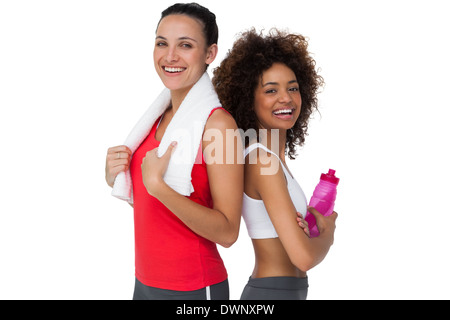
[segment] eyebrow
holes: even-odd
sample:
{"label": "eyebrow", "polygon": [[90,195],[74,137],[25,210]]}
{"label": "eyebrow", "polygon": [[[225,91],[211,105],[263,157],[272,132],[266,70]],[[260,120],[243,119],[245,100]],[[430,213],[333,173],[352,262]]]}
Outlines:
{"label": "eyebrow", "polygon": [[[268,82],[264,84],[261,86],[263,87],[271,85],[279,85],[279,83],[275,82]],[[294,79],[294,80],[289,81],[288,84],[297,83],[298,83],[298,81]]]}
{"label": "eyebrow", "polygon": [[[195,42],[198,43],[198,41],[192,38],[186,36],[178,38],[178,40],[190,40]],[[157,36],[156,39],[161,39],[167,41],[167,38],[166,38],[162,36]]]}

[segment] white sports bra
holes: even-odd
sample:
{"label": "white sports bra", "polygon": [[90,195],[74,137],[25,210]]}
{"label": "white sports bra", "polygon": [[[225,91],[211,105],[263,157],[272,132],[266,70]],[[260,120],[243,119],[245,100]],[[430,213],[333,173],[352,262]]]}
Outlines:
{"label": "white sports bra", "polygon": [[[250,238],[255,239],[277,238],[278,235],[272,223],[262,200],[258,200],[248,197],[244,191],[243,202],[242,215],[246,225]],[[284,172],[287,182],[287,187],[292,201],[298,213],[299,212],[305,217],[307,210],[307,202],[303,191],[300,186],[287,170],[277,155],[262,144],[256,143],[246,148],[244,156],[246,157],[250,152],[257,148],[260,148],[276,156],[280,162]]]}

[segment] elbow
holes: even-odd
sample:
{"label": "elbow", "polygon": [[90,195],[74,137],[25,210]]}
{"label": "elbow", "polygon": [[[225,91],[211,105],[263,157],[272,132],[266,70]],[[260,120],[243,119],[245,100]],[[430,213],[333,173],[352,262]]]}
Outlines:
{"label": "elbow", "polygon": [[312,256],[308,255],[300,255],[290,261],[300,270],[304,272],[306,272],[312,269],[317,264],[315,260]]}
{"label": "elbow", "polygon": [[220,245],[225,248],[229,248],[237,241],[238,237],[238,235],[239,231],[235,232],[233,232],[226,236],[224,239],[217,243]]}
{"label": "elbow", "polygon": [[228,226],[222,230],[222,235],[221,239],[217,243],[223,247],[226,248],[230,248],[237,240],[239,235],[240,225],[240,220],[238,220],[237,223],[232,223],[228,224]]}
{"label": "elbow", "polygon": [[217,243],[220,245],[225,248],[229,248],[235,243],[233,242],[220,242],[222,243]]}
{"label": "elbow", "polygon": [[225,239],[222,241],[218,243],[220,245],[225,248],[230,248],[237,240],[237,236],[236,238],[232,238],[230,237],[229,239]]}
{"label": "elbow", "polygon": [[304,263],[300,263],[295,266],[300,270],[304,272],[307,272],[312,269],[315,265],[311,263],[310,263],[302,262]]}
{"label": "elbow", "polygon": [[305,272],[307,272],[312,269],[315,265],[311,263],[307,263],[300,265],[299,269]]}

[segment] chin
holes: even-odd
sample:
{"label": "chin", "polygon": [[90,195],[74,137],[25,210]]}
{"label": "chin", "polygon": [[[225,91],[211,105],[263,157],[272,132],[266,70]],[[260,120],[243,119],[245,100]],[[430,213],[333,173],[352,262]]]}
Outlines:
{"label": "chin", "polygon": [[172,91],[178,90],[184,88],[182,87],[186,87],[180,81],[172,79],[168,79],[164,77],[161,77],[161,80],[164,86],[168,89]]}
{"label": "chin", "polygon": [[288,130],[294,127],[296,121],[292,120],[293,121],[285,121],[277,123],[277,125],[276,127],[281,130]]}

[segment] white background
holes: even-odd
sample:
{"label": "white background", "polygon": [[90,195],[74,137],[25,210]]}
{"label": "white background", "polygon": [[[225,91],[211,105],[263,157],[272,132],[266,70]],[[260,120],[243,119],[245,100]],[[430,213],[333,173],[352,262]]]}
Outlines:
{"label": "white background", "polygon": [[[450,68],[448,43],[450,26],[446,1],[431,0],[425,1],[262,1],[205,1],[198,1],[216,13],[220,30],[220,53],[211,70],[218,65],[240,32],[254,26],[258,29],[283,28],[310,37],[310,47],[327,85],[320,95],[320,111],[311,122],[308,138],[297,159],[289,164],[309,199],[322,171],[334,168],[341,179],[336,207],[339,214],[335,243],[324,262],[309,272],[310,287],[309,299],[449,299],[449,241],[448,237],[450,176],[448,147],[450,106],[448,94]],[[134,285],[134,245],[132,208],[112,197],[104,179],[105,154],[108,147],[122,143],[131,128],[163,87],[153,68],[152,54],[156,25],[162,11],[174,1],[117,1],[113,0],[41,1],[1,0],[0,5],[0,198],[0,299],[131,299]],[[232,248],[220,250],[228,270],[232,299],[238,299],[253,267],[253,250],[243,223],[240,238]]]}

